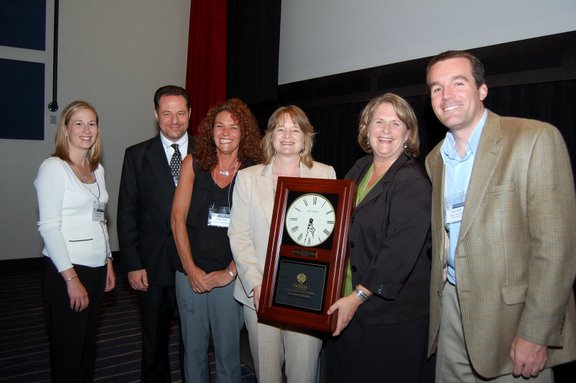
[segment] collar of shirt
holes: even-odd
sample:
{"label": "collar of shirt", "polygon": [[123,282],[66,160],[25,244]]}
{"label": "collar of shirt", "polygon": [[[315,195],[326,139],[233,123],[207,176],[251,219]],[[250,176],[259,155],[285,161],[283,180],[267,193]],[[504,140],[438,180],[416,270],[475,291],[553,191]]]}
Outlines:
{"label": "collar of shirt", "polygon": [[462,162],[468,160],[471,156],[475,154],[478,148],[479,142],[487,117],[487,109],[485,109],[483,114],[473,131],[467,143],[467,148],[464,156],[460,157],[455,144],[455,140],[452,132],[448,131],[441,149],[441,154],[445,162],[451,161],[458,162]]}
{"label": "collar of shirt", "polygon": [[165,137],[161,132],[160,137],[162,144],[164,148],[168,163],[170,163],[171,158],[174,153],[174,149],[170,146],[175,143],[179,145],[179,150],[183,159],[187,156],[188,140],[188,134],[184,134],[178,141],[174,142]]}

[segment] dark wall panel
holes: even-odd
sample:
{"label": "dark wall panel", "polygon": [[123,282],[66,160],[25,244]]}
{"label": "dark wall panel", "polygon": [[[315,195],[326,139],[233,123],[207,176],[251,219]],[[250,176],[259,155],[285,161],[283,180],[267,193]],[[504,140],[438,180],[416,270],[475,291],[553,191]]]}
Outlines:
{"label": "dark wall panel", "polygon": [[1,0],[0,5],[0,45],[27,49],[40,50],[45,50],[46,10],[46,0]]}
{"label": "dark wall panel", "polygon": [[0,139],[44,140],[44,134],[44,64],[4,59],[0,59],[0,82],[1,86],[0,99],[0,105],[3,109],[0,125]]}
{"label": "dark wall panel", "polygon": [[[314,158],[335,166],[338,176],[343,176],[359,156],[363,155],[356,142],[359,113],[372,97],[388,92],[396,93],[407,99],[414,109],[419,121],[421,160],[446,135],[446,129],[437,119],[432,110],[425,81],[425,70],[430,57],[420,59],[281,85],[278,89],[278,100],[274,102],[251,103],[251,107],[263,128],[271,113],[278,105],[297,104],[307,113],[318,134],[315,139]],[[576,31],[474,49],[473,51],[484,63],[489,92],[485,105],[496,113],[513,116],[538,119],[555,124],[563,135],[572,159],[573,166],[576,170]]]}

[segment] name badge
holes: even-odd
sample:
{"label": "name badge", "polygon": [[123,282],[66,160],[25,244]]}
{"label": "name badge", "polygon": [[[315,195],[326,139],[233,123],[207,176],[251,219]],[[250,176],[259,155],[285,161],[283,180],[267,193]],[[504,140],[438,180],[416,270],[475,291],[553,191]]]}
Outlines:
{"label": "name badge", "polygon": [[230,221],[230,207],[226,206],[216,206],[212,205],[209,209],[208,216],[208,226],[228,228]]}
{"label": "name badge", "polygon": [[446,212],[446,223],[449,224],[459,222],[463,219],[462,218],[464,207],[464,202],[461,202],[447,207]]}
{"label": "name badge", "polygon": [[451,224],[461,222],[463,214],[464,207],[466,196],[466,192],[459,192],[455,194],[450,196],[445,199],[446,213],[446,224]]}
{"label": "name badge", "polygon": [[92,219],[93,221],[104,222],[105,220],[105,203],[97,201],[95,201],[94,204],[93,208]]}

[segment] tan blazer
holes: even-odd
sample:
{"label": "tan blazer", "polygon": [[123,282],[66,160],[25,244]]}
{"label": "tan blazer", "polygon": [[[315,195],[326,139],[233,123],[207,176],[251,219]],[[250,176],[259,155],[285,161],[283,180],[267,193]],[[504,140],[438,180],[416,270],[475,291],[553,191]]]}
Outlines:
{"label": "tan blazer", "polygon": [[[456,274],[458,299],[461,307],[463,327],[470,359],[475,370],[482,376],[488,378],[511,373],[513,368],[509,354],[512,340],[516,336],[549,346],[547,366],[552,366],[576,359],[576,314],[572,287],[576,272],[576,199],[570,161],[562,136],[554,126],[538,121],[504,117],[488,112],[488,117],[480,139],[468,190],[456,252]],[[448,246],[444,218],[444,166],[440,153],[441,141],[426,158],[426,168],[433,184],[432,207],[433,262],[432,260],[429,355],[436,349]]]}
{"label": "tan blazer", "polygon": [[[268,240],[272,217],[276,187],[271,165],[255,165],[238,172],[234,189],[230,223],[228,233],[238,275],[235,287],[234,296],[239,302],[254,309],[253,296],[253,288],[262,283],[267,250]],[[314,161],[312,169],[300,164],[300,178],[336,178],[333,167]]]}

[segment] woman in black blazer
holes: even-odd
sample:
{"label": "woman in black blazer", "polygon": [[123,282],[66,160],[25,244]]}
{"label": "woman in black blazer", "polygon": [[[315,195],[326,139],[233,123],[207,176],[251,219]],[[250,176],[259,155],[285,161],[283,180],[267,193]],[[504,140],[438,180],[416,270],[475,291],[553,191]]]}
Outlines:
{"label": "woman in black blazer", "polygon": [[426,353],[429,305],[431,184],[425,172],[415,159],[419,153],[419,142],[417,120],[411,106],[399,96],[387,93],[370,101],[361,114],[359,127],[358,142],[368,155],[358,160],[345,177],[357,183],[356,206],[351,221],[349,240],[349,258],[343,296],[327,312],[338,316],[336,330],[328,346],[328,382],[417,382],[433,380],[433,363],[426,362]]}

